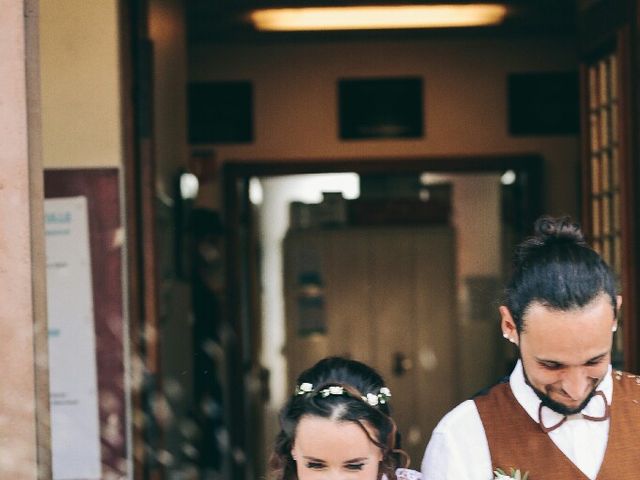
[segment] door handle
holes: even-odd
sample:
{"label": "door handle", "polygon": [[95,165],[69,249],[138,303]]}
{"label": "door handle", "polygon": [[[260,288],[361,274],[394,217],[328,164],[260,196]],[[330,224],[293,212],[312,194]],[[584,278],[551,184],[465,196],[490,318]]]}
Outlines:
{"label": "door handle", "polygon": [[401,376],[413,368],[413,361],[402,352],[395,352],[393,355],[393,362],[392,371],[395,376]]}

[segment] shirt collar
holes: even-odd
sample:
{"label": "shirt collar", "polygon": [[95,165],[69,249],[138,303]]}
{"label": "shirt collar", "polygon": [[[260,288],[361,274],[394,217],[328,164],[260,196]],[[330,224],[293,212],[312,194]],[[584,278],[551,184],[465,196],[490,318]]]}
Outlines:
{"label": "shirt collar", "polygon": [[[530,417],[538,424],[538,411],[541,401],[531,387],[526,383],[521,360],[518,360],[515,367],[510,376],[510,387],[517,401],[525,410]],[[609,404],[611,404],[613,392],[612,371],[611,365],[609,365],[607,373],[597,388],[603,392]],[[602,414],[602,407],[596,402],[591,402],[581,411],[587,415],[598,416]],[[554,412],[546,409],[550,415],[562,416]]]}

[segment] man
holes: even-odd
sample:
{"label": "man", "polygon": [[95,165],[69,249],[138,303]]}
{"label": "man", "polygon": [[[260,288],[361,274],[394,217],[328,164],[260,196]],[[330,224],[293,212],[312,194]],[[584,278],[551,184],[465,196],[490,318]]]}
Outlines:
{"label": "man", "polygon": [[565,219],[557,220],[546,217],[536,221],[536,236],[522,243],[515,258],[513,276],[507,288],[505,303],[500,309],[502,335],[518,347],[519,360],[508,379],[458,406],[444,417],[434,431],[423,458],[422,469],[425,480],[459,479],[485,480],[494,478],[494,470],[529,472],[529,480],[568,479],[640,479],[640,377],[612,370],[610,360],[613,333],[617,327],[617,316],[621,303],[613,273],[597,253],[587,246],[578,227]]}

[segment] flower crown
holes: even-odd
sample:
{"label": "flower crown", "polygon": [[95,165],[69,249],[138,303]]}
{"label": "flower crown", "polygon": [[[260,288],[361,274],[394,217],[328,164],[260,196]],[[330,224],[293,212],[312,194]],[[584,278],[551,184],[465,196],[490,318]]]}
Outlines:
{"label": "flower crown", "polygon": [[[375,407],[380,404],[386,404],[392,395],[388,387],[381,387],[378,394],[370,393],[361,396],[361,399],[371,406]],[[344,387],[339,385],[332,385],[316,392],[314,392],[324,398],[330,395],[344,395],[346,391]],[[313,392],[315,387],[310,383],[306,382],[296,386],[295,395],[305,395]]]}

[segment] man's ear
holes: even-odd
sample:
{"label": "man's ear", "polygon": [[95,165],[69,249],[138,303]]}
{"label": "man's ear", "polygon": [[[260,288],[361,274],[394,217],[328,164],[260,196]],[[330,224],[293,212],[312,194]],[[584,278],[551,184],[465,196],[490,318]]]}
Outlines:
{"label": "man's ear", "polygon": [[616,315],[613,321],[612,329],[612,333],[616,331],[618,327],[618,317],[622,304],[622,296],[618,295],[616,298]]}
{"label": "man's ear", "polygon": [[503,305],[499,307],[501,319],[501,328],[504,338],[517,345],[519,344],[519,337],[517,328],[509,309]]}

